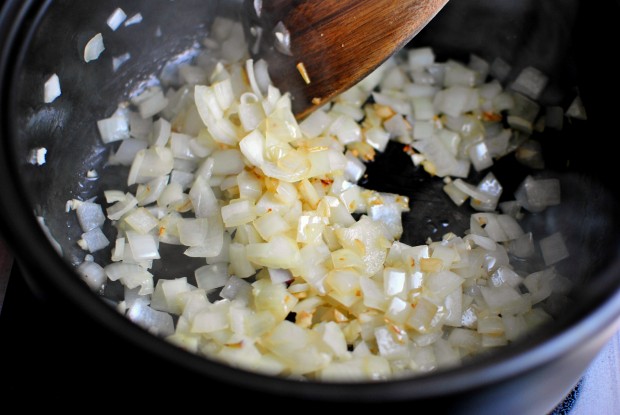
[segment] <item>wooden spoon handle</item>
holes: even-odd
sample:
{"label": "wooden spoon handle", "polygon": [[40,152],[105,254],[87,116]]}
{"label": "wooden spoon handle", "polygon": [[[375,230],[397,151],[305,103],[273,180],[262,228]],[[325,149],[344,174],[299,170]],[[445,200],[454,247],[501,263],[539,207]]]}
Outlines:
{"label": "wooden spoon handle", "polygon": [[280,53],[269,44],[269,37],[265,37],[266,48],[261,51],[261,56],[268,61],[270,73],[275,85],[283,91],[289,91],[293,98],[293,109],[298,118],[302,118],[316,108],[358,82],[414,37],[435,15],[446,4],[446,0],[264,0],[261,11],[261,22],[266,32],[274,32],[271,28],[281,21],[290,34],[290,56]]}

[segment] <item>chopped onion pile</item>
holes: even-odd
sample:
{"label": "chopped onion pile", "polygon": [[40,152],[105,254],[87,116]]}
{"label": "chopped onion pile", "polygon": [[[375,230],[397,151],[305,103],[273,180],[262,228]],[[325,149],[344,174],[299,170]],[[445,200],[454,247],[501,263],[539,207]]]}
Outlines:
{"label": "chopped onion pile", "polygon": [[[105,216],[99,203],[71,201],[67,207],[76,211],[83,233],[80,246],[93,253],[110,243],[101,230],[106,218],[118,229],[109,265],[86,261],[77,270],[92,290],[101,291],[107,280],[123,283],[126,297],[117,308],[134,322],[184,348],[239,367],[268,374],[327,380],[375,380],[429,371],[461,363],[464,358],[508,344],[552,317],[540,306],[550,295],[566,295],[567,283],[551,266],[569,255],[560,233],[539,241],[546,266],[528,274],[513,268],[508,255],[529,259],[537,252],[531,233],[524,232],[518,221],[522,208],[535,212],[559,203],[559,182],[528,177],[513,200],[497,207],[503,188],[491,172],[475,186],[464,181],[471,168],[487,170],[496,159],[516,149],[521,136],[532,129],[533,98],[539,95],[547,79],[531,68],[516,80],[513,92],[503,91],[499,81],[484,82],[493,66],[474,56],[468,67],[455,61],[436,63],[432,49],[420,48],[393,60],[299,124],[291,111],[291,99],[271,84],[265,62],[217,63],[210,74],[203,65],[187,66],[178,71],[185,85],[165,90],[157,85],[145,90],[98,125],[104,143],[120,142],[109,163],[129,166],[128,190],[107,190]],[[470,230],[461,236],[449,233],[439,241],[413,247],[398,241],[403,231],[401,214],[410,210],[408,197],[365,189],[356,183],[365,175],[365,164],[385,149],[390,139],[409,145],[413,161],[432,174],[446,178],[445,191],[458,206],[469,200],[478,213],[471,216]],[[155,280],[151,271],[154,261],[161,260],[160,244],[183,245],[187,257],[204,258],[204,264],[191,275],[171,275]],[[234,24],[219,41],[239,44]],[[510,129],[501,126],[502,110],[509,114]]]}

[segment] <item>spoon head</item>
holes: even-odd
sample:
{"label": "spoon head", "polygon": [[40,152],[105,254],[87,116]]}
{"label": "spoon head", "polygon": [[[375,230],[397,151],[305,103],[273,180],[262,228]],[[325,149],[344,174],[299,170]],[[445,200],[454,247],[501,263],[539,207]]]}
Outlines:
{"label": "spoon head", "polygon": [[279,0],[265,1],[247,0],[248,6],[253,17],[248,26],[254,38],[253,54],[256,59],[261,58],[267,61],[273,82],[282,92],[291,92],[293,110],[297,118],[301,119],[339,94],[347,90],[369,74],[413,38],[446,4],[448,0],[411,0],[389,1],[365,0],[324,0],[320,2],[311,1]]}

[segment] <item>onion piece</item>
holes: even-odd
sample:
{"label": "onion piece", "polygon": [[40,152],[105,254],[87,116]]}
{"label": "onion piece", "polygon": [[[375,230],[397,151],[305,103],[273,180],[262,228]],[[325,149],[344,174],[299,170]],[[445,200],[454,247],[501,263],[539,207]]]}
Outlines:
{"label": "onion piece", "polygon": [[547,266],[552,265],[568,257],[569,253],[565,243],[561,232],[557,232],[539,240],[539,243],[544,262]]}
{"label": "onion piece", "polygon": [[87,232],[96,228],[101,228],[105,221],[105,216],[102,210],[101,205],[95,203],[89,202],[83,202],[77,207],[76,212],[80,226],[83,232]]}
{"label": "onion piece", "polygon": [[522,93],[530,98],[535,100],[539,98],[541,94],[548,82],[548,77],[539,70],[533,67],[529,66],[522,69],[522,70],[510,87],[513,90]]}
{"label": "onion piece", "polygon": [[192,286],[187,283],[187,278],[184,277],[171,280],[166,280],[160,279],[155,288],[152,298],[151,307],[156,310],[179,315],[182,313],[183,308],[179,296],[192,290]]}
{"label": "onion piece", "polygon": [[164,95],[162,90],[158,86],[145,91],[137,97],[134,100],[138,107],[141,117],[145,119],[153,116],[164,110],[168,104],[168,99]]}
{"label": "onion piece", "polygon": [[508,243],[507,247],[510,254],[515,256],[519,258],[529,258],[533,256],[535,252],[533,237],[532,233],[528,232],[513,240]]}
{"label": "onion piece", "polygon": [[472,164],[477,171],[481,171],[487,169],[493,165],[493,161],[490,153],[485,143],[482,142],[477,144],[470,147],[469,154]]}
{"label": "onion piece", "polygon": [[407,51],[408,67],[413,70],[418,69],[425,68],[429,66],[434,63],[435,59],[435,55],[432,49],[428,47],[424,47],[420,48],[413,48]]}
{"label": "onion piece", "polygon": [[105,248],[109,245],[109,241],[100,228],[94,228],[86,232],[81,235],[81,242],[83,243],[78,242],[83,249],[88,251],[92,253],[96,252]]}
{"label": "onion piece", "polygon": [[143,208],[138,208],[133,210],[123,218],[124,222],[128,224],[132,229],[141,234],[147,234],[158,225],[158,221],[147,209]]}
{"label": "onion piece", "polygon": [[102,33],[98,33],[88,41],[84,49],[84,61],[88,63],[89,62],[98,59],[100,55],[105,49],[103,41]]}
{"label": "onion piece", "polygon": [[124,26],[127,27],[136,24],[140,23],[143,19],[141,13],[137,13],[135,14],[125,21]]}
{"label": "onion piece", "polygon": [[94,262],[90,261],[85,261],[77,267],[77,271],[89,287],[93,291],[97,292],[102,289],[106,279],[106,276],[103,268],[98,264]]}
{"label": "onion piece", "polygon": [[483,199],[479,199],[472,195],[471,206],[475,209],[481,211],[495,211],[499,200],[503,192],[503,188],[492,172],[489,172],[479,183],[477,186],[477,190],[487,196]]}
{"label": "onion piece", "polygon": [[29,158],[28,162],[33,165],[37,165],[40,166],[45,164],[46,162],[47,149],[44,147],[41,147],[33,149],[29,152]]}
{"label": "onion piece", "polygon": [[566,116],[576,119],[583,120],[587,120],[587,115],[581,98],[578,94],[571,103],[569,107],[566,111]]}
{"label": "onion piece", "polygon": [[145,183],[157,177],[169,174],[173,170],[174,159],[172,151],[168,148],[160,147],[156,147],[138,151],[131,166],[128,178],[128,185],[139,183]]}
{"label": "onion piece", "polygon": [[490,67],[490,74],[500,82],[504,82],[511,72],[512,68],[508,63],[501,58],[497,57],[493,61]]}
{"label": "onion piece", "polygon": [[195,270],[195,276],[198,287],[207,291],[224,286],[228,280],[227,264],[220,263],[218,264],[206,265]]}
{"label": "onion piece", "polygon": [[449,87],[458,86],[473,87],[476,83],[477,77],[475,72],[471,69],[466,67],[462,64],[453,60],[449,60],[446,64],[445,69],[444,82],[444,86]]}
{"label": "onion piece", "polygon": [[[113,205],[107,208],[107,215],[110,220],[118,220],[137,205],[137,200],[131,193],[127,193]],[[110,202],[110,200],[107,201]]]}
{"label": "onion piece", "polygon": [[229,277],[226,283],[222,289],[220,294],[222,298],[230,300],[235,300],[243,304],[248,304],[250,300],[252,287],[249,283],[233,275],[234,276]]}
{"label": "onion piece", "polygon": [[131,231],[127,231],[126,234],[127,240],[133,257],[137,262],[156,259],[160,259],[160,256],[158,248],[158,241],[153,235],[147,234],[141,234]]}
{"label": "onion piece", "polygon": [[114,116],[109,118],[100,120],[97,123],[102,141],[106,144],[115,141],[126,139],[130,137],[128,120],[124,117],[118,116]]}
{"label": "onion piece", "polygon": [[561,202],[560,187],[560,183],[558,179],[536,179],[531,176],[527,176],[519,186],[515,193],[515,197],[517,201],[522,207],[531,212],[540,212],[544,210],[548,207],[557,205]]}
{"label": "onion piece", "polygon": [[127,16],[124,11],[120,8],[116,8],[113,13],[109,16],[107,20],[107,24],[110,28],[112,31],[116,31],[121,24],[126,20]]}
{"label": "onion piece", "polygon": [[108,163],[111,165],[119,165],[130,166],[138,152],[147,148],[149,143],[145,140],[137,139],[130,139],[122,140],[121,144],[115,153],[111,154]]}
{"label": "onion piece", "polygon": [[44,85],[44,103],[51,103],[62,94],[58,75],[54,73],[47,79]]}
{"label": "onion piece", "polygon": [[127,317],[135,323],[154,334],[166,337],[174,333],[174,325],[172,317],[167,313],[154,310],[148,306],[138,302],[127,311]]}
{"label": "onion piece", "polygon": [[124,64],[131,59],[131,54],[128,52],[125,53],[117,56],[114,56],[112,60],[112,64],[113,72],[117,72],[120,67]]}

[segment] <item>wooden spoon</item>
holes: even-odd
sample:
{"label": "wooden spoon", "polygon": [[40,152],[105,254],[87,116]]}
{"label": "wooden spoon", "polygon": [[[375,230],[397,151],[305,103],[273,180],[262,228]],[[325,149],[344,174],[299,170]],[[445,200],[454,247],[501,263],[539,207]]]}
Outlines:
{"label": "wooden spoon", "polygon": [[320,106],[357,83],[407,43],[438,13],[448,0],[245,0],[253,17],[250,22],[251,32],[255,35],[254,56],[267,60],[272,80],[279,90],[291,92],[294,113],[300,120]]}

